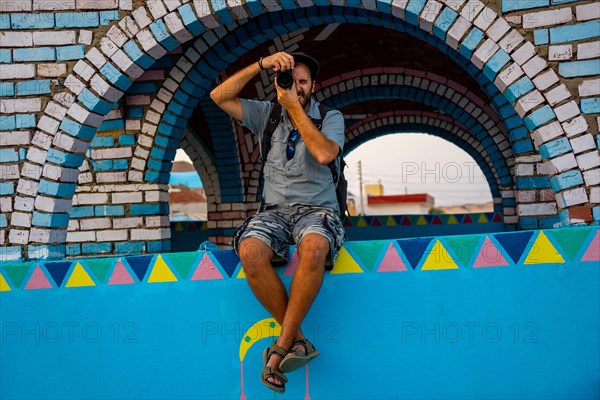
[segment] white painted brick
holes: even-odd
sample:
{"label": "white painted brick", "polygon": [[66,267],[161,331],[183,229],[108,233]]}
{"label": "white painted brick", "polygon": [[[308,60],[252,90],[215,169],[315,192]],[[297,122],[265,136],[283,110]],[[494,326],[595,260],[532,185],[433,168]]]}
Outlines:
{"label": "white painted brick", "polygon": [[88,30],[80,30],[78,43],[86,45],[91,45],[93,40],[93,32]]}
{"label": "white painted brick", "polygon": [[528,29],[546,26],[552,26],[566,23],[572,21],[572,11],[570,7],[565,7],[565,8],[529,13],[523,15],[523,28]]}
{"label": "white painted brick", "polygon": [[592,150],[594,151],[577,156],[577,163],[581,170],[588,170],[600,166],[600,156],[597,150]]}
{"label": "white painted brick", "polygon": [[128,38],[121,30],[117,25],[113,25],[109,30],[106,35],[116,44],[116,46],[120,48],[127,42]]}
{"label": "white painted brick", "polygon": [[135,22],[130,16],[125,16],[119,23],[119,25],[123,31],[127,36],[131,38],[132,37],[139,32],[139,27]]}
{"label": "white painted brick", "polygon": [[141,121],[137,119],[134,120],[128,119],[125,122],[125,130],[130,131],[139,131],[141,128]]}
{"label": "white painted brick", "polygon": [[[182,2],[179,0],[163,0],[164,3],[169,11],[172,11],[176,9],[180,6]],[[184,0],[183,3],[188,2]]]}
{"label": "white painted brick", "polygon": [[122,10],[132,10],[133,8],[133,0],[120,0],[119,4],[119,8]]}
{"label": "white painted brick", "polygon": [[31,147],[28,149],[27,156],[27,160],[34,162],[38,164],[44,164],[46,159],[47,151],[45,150],[40,149],[36,147]]}
{"label": "white painted brick", "polygon": [[499,46],[507,53],[510,54],[518,45],[524,41],[524,37],[515,29],[513,29],[499,42]]}
{"label": "white painted brick", "polygon": [[600,202],[600,186],[590,187],[590,203],[597,204],[599,204]]}
{"label": "white painted brick", "polygon": [[68,231],[78,231],[79,229],[79,221],[74,219],[70,219],[68,222]]}
{"label": "white painted brick", "polygon": [[32,11],[32,0],[19,0],[5,1],[3,0],[0,4],[0,12],[13,12]]}
{"label": "white painted brick", "polygon": [[98,127],[103,121],[103,117],[97,114],[93,113],[81,106],[77,103],[75,103],[68,109],[68,115],[72,117],[77,121],[83,124],[94,127]]}
{"label": "white painted brick", "polygon": [[473,23],[476,26],[480,29],[485,32],[490,27],[497,17],[497,14],[493,10],[486,6],[477,17]]}
{"label": "white painted brick", "polygon": [[139,158],[142,159],[146,160],[148,158],[149,154],[149,150],[144,149],[139,146],[138,146],[135,151],[134,155]]}
{"label": "white painted brick", "polygon": [[2,66],[0,69],[0,80],[4,80],[21,79],[31,78],[35,77],[35,65],[31,64],[2,64]]}
{"label": "white painted brick", "polygon": [[527,41],[515,51],[510,56],[520,65],[524,64],[536,54],[536,50],[534,46],[531,42]]}
{"label": "white painted brick", "polygon": [[554,111],[559,121],[562,122],[572,118],[580,114],[579,108],[576,102],[574,100],[558,107],[554,107]]}
{"label": "white painted brick", "polygon": [[80,9],[104,10],[118,9],[118,0],[94,0],[92,3],[88,0],[77,0],[77,8]]}
{"label": "white painted brick", "polygon": [[148,28],[145,28],[139,32],[136,36],[143,48],[150,56],[157,60],[164,56],[168,52],[161,46],[160,46]]}
{"label": "white painted brick", "polygon": [[80,173],[78,180],[78,184],[82,185],[85,184],[93,182],[93,175],[89,172],[85,172],[87,173]]}
{"label": "white painted brick", "polygon": [[535,56],[529,61],[523,65],[523,69],[527,76],[531,78],[535,77],[538,74],[547,66],[547,62],[543,58],[539,56]]}
{"label": "white painted brick", "polygon": [[85,86],[81,81],[72,74],[69,74],[66,79],[64,83],[65,87],[69,88],[74,94],[78,96],[83,90]]}
{"label": "white painted brick", "polygon": [[568,122],[561,123],[563,128],[568,137],[571,137],[578,134],[585,132],[588,128],[588,124],[583,116],[579,116]]}
{"label": "white painted brick", "polygon": [[448,31],[447,36],[447,42],[454,50],[458,49],[459,44],[466,33],[470,29],[472,25],[469,21],[462,17],[458,17],[458,18],[452,26]]}
{"label": "white painted brick", "polygon": [[11,31],[5,30],[2,33],[2,40],[0,40],[0,47],[33,47],[33,37],[32,32]]}
{"label": "white painted brick", "polygon": [[132,147],[125,147],[123,148],[117,148],[95,149],[92,150],[92,158],[96,160],[105,159],[128,158],[132,156]]}
{"label": "white painted brick", "polygon": [[531,136],[534,142],[538,147],[543,144],[553,139],[563,135],[565,133],[557,120],[532,132]]}
{"label": "white painted brick", "polygon": [[596,149],[595,143],[592,134],[585,134],[575,138],[571,138],[570,141],[572,147],[575,154],[578,154],[589,150]]}
{"label": "white painted brick", "polygon": [[[515,157],[515,161],[518,163],[536,163],[541,161],[542,160],[541,155],[537,154],[533,154],[535,155]],[[509,195],[507,195],[507,197],[512,197]]]}
{"label": "white painted brick", "polygon": [[97,241],[96,240],[96,232],[94,231],[75,231],[71,232],[67,232],[67,234],[66,241],[70,243],[91,242]]}
{"label": "white painted brick", "polygon": [[127,171],[112,171],[110,172],[104,172],[96,173],[96,181],[99,183],[127,182]]}
{"label": "white painted brick", "polygon": [[536,203],[532,204],[517,204],[517,214],[520,216],[526,216],[549,215],[555,215],[557,212],[557,208],[555,203]]}
{"label": "white painted brick", "polygon": [[8,242],[12,244],[22,244],[24,245],[28,243],[29,237],[29,231],[25,230],[10,229],[9,233]]}
{"label": "white painted brick", "polygon": [[85,57],[97,68],[100,69],[107,61],[106,57],[97,49],[97,48],[93,47],[86,53]]}
{"label": "white painted brick", "polygon": [[91,194],[83,193],[77,193],[73,199],[73,203],[77,202],[77,205],[89,205],[104,204],[108,204],[108,194],[104,193],[95,193]]}
{"label": "white painted brick", "polygon": [[[0,197],[0,212],[7,213],[8,213],[13,211],[12,204],[12,198],[10,197]],[[30,200],[33,202],[33,199]]]}
{"label": "white painted brick", "polygon": [[599,185],[600,183],[600,169],[596,169],[583,172],[583,177],[586,185],[588,186]]}
{"label": "white painted brick", "polygon": [[144,224],[143,217],[133,217],[131,218],[114,218],[113,220],[113,224],[114,228],[118,229],[123,228],[139,228],[144,227]]}
{"label": "white painted brick", "polygon": [[148,135],[154,136],[157,130],[157,126],[147,122],[145,122],[142,128],[142,132],[145,133],[150,134]]}
{"label": "white painted brick", "polygon": [[28,145],[31,143],[32,131],[0,131],[0,146],[9,146]]}
{"label": "white painted brick", "polygon": [[149,16],[145,7],[140,7],[133,11],[132,15],[139,26],[139,27],[143,29],[149,25],[153,22],[153,19]]}
{"label": "white painted brick", "polygon": [[533,80],[534,85],[540,90],[543,91],[545,90],[559,81],[559,78],[552,68],[540,74],[535,78]]}
{"label": "white painted brick", "polygon": [[51,179],[56,181],[73,183],[77,182],[79,171],[77,168],[73,168],[61,167],[54,165],[49,164],[45,164],[43,168],[43,176]]}
{"label": "white painted brick", "polygon": [[577,163],[575,157],[572,153],[568,153],[548,161],[545,164],[548,174],[555,174],[570,170],[577,167]]}
{"label": "white painted brick", "polygon": [[63,45],[76,44],[76,31],[39,31],[37,32],[33,32],[33,42],[34,46]]}
{"label": "white painted brick", "polygon": [[461,16],[465,18],[467,21],[472,22],[479,14],[485,7],[485,5],[481,1],[477,0],[469,0],[460,11]]}
{"label": "white painted brick", "polygon": [[145,192],[145,198],[146,202],[161,202],[168,203],[169,201],[169,194],[168,192],[156,191],[149,191]]}
{"label": "white painted brick", "polygon": [[81,230],[107,229],[109,229],[112,227],[111,218],[90,218],[88,219],[81,219],[80,224]]}
{"label": "white painted brick", "polygon": [[43,115],[38,122],[38,126],[37,127],[43,131],[44,131],[53,135],[58,131],[60,123],[56,120],[45,115]]}
{"label": "white painted brick", "polygon": [[596,2],[590,4],[580,5],[576,7],[576,17],[578,21],[584,21],[589,20],[596,19],[600,18],[600,3]]}
{"label": "white painted brick", "polygon": [[145,169],[146,162],[142,159],[134,157],[131,162],[131,168],[134,169],[141,171],[144,171]]}
{"label": "white painted brick", "polygon": [[545,93],[545,96],[551,106],[553,106],[570,97],[571,95],[569,91],[565,85],[562,84]]}
{"label": "white painted brick", "polygon": [[487,39],[483,44],[479,46],[472,56],[471,60],[477,67],[482,68],[489,59],[496,53],[499,48],[498,44],[491,39]]}
{"label": "white painted brick", "polygon": [[138,171],[132,171],[129,171],[128,178],[130,182],[141,182],[144,180],[144,176],[142,172]]}
{"label": "white painted brick", "polygon": [[64,76],[67,72],[67,65],[62,63],[55,64],[38,64],[37,67],[38,75],[41,77],[59,77]]}
{"label": "white painted brick", "polygon": [[168,216],[160,215],[162,216],[150,216],[146,217],[146,227],[169,227],[170,225],[170,221]]}
{"label": "white painted brick", "polygon": [[16,196],[15,199],[15,210],[17,210],[29,212],[33,211],[34,205],[34,198],[28,197]]}
{"label": "white painted brick", "polygon": [[[504,18],[498,18],[486,32],[488,36],[495,41],[499,41],[511,28]],[[514,29],[513,32],[518,32]]]}
{"label": "white painted brick", "polygon": [[563,208],[574,205],[585,203],[588,201],[588,197],[585,188],[577,188],[575,189],[567,190],[560,193],[556,196],[559,207]]}
{"label": "white painted brick", "polygon": [[167,28],[177,40],[179,43],[184,43],[194,38],[193,37],[192,34],[186,30],[182,22],[178,16],[177,12],[172,12],[164,17]]}
{"label": "white painted brick", "polygon": [[568,44],[564,45],[553,45],[549,46],[549,61],[566,60],[571,60],[573,56],[573,50],[572,45]]}
{"label": "white painted brick", "polygon": [[79,154],[84,153],[88,149],[89,145],[88,143],[72,137],[66,134],[63,134],[61,130],[55,137],[53,141],[53,145],[68,152]]}
{"label": "white painted brick", "polygon": [[596,58],[600,57],[600,41],[593,41],[595,42],[583,43],[577,45],[577,59],[581,60],[586,59]]}
{"label": "white painted brick", "polygon": [[73,69],[73,71],[77,73],[80,77],[87,81],[92,77],[95,72],[95,70],[83,60],[79,60],[75,65]]}
{"label": "white painted brick", "polygon": [[38,146],[42,149],[48,149],[51,147],[52,139],[53,141],[53,136],[45,132],[39,131],[38,129],[33,137],[32,142],[32,144]]}
{"label": "white painted brick", "polygon": [[110,230],[106,231],[97,231],[97,240],[100,242],[105,242],[124,241],[128,239],[128,234],[127,230]]}
{"label": "white painted brick", "polygon": [[31,98],[27,99],[21,98],[19,99],[0,99],[0,111],[4,114],[9,114],[31,112],[37,112],[41,111],[41,98]]}
{"label": "white painted brick", "polygon": [[167,14],[167,11],[164,6],[160,0],[154,0],[156,1],[151,1],[147,3],[147,6],[150,12],[154,18],[156,20],[162,17]]}
{"label": "white painted brick", "polygon": [[124,72],[130,76],[135,79],[139,78],[144,72],[140,67],[135,64],[122,50],[118,50],[111,58],[120,69]]}
{"label": "white painted brick", "polygon": [[600,78],[596,78],[598,79],[594,79],[583,81],[578,87],[578,92],[581,97],[592,96],[600,95]]}
{"label": "white painted brick", "polygon": [[29,196],[35,196],[37,193],[39,186],[39,182],[37,181],[33,181],[25,179],[20,179],[16,189],[17,193],[18,193]]}
{"label": "white painted brick", "polygon": [[50,229],[32,228],[30,232],[30,243],[62,243],[66,241],[67,233],[66,228],[60,229]]}
{"label": "white painted brick", "polygon": [[35,199],[35,207],[37,210],[54,213],[68,213],[71,208],[71,199],[61,199],[46,197],[38,194]]}
{"label": "white painted brick", "polygon": [[523,118],[527,113],[529,111],[544,102],[544,98],[540,92],[535,90],[526,94],[520,98],[517,102],[515,107],[515,111]]}
{"label": "white painted brick", "polygon": [[12,226],[23,227],[31,227],[32,215],[31,213],[15,212],[13,212],[11,216],[11,224]]}
{"label": "white painted brick", "polygon": [[131,232],[131,240],[159,240],[167,238],[170,238],[170,229],[166,228],[162,228],[160,229],[133,229],[129,232]]}
{"label": "white painted brick", "polygon": [[163,113],[165,111],[166,105],[161,101],[157,99],[154,99],[151,104],[150,107],[159,112],[159,113]]}
{"label": "white painted brick", "polygon": [[249,17],[249,16],[245,9],[241,0],[227,0],[227,4],[229,7],[232,13],[235,17],[237,19],[245,19]]}
{"label": "white painted brick", "polygon": [[97,73],[91,78],[90,83],[93,89],[102,97],[112,103],[116,102],[123,96],[123,92],[114,87],[104,80],[101,75]]}
{"label": "white painted brick", "polygon": [[66,107],[70,107],[75,101],[76,97],[72,94],[67,92],[62,92],[54,95],[53,98],[55,101],[61,104]]}
{"label": "white painted brick", "polygon": [[60,10],[76,10],[76,4],[75,0],[54,0],[50,1],[46,0],[33,0],[33,10],[57,11]]}
{"label": "white painted brick", "polygon": [[515,175],[518,176],[529,176],[534,174],[534,165],[532,164],[517,164],[515,167]]}
{"label": "white painted brick", "polygon": [[140,203],[143,201],[141,192],[126,192],[124,193],[113,193],[112,196],[112,203],[114,204],[133,203]]}
{"label": "white painted brick", "polygon": [[100,48],[103,53],[107,56],[109,57],[111,56],[117,51],[118,47],[111,39],[107,37],[103,37],[100,41]]}
{"label": "white painted brick", "polygon": [[432,32],[433,24],[435,20],[443,6],[442,4],[435,0],[428,0],[423,9],[420,15],[419,22],[419,26],[424,30],[430,33]]}

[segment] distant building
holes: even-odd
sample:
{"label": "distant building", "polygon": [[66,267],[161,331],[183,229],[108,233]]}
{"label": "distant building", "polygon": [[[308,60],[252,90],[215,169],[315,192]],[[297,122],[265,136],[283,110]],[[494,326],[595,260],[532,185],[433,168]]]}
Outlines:
{"label": "distant building", "polygon": [[411,214],[428,214],[430,209],[434,206],[434,197],[426,193],[416,194],[408,194],[384,195],[384,189],[381,183],[365,185],[366,199],[365,215],[388,215]]}

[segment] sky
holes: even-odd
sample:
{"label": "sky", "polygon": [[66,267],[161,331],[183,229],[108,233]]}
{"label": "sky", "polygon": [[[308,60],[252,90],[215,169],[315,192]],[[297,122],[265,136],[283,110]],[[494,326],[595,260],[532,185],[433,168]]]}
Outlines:
{"label": "sky", "polygon": [[[383,136],[366,142],[344,157],[347,165],[345,172],[349,185],[349,192],[359,196],[358,160],[362,161],[363,184],[382,182],[385,195],[402,194],[427,193],[434,197],[435,206],[443,206],[469,204],[478,204],[492,201],[491,192],[482,171],[471,156],[457,146],[443,139],[428,134],[402,133]],[[175,161],[190,161],[181,148],[177,153]]]}

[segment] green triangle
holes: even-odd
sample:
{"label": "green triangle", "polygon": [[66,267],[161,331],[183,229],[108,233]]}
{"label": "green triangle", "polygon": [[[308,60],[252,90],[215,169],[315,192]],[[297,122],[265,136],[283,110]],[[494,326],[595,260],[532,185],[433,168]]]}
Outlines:
{"label": "green triangle", "polygon": [[[163,254],[163,259],[178,272],[180,277],[183,279],[187,279],[190,271],[193,267],[197,265],[197,262],[201,256],[198,252],[184,252],[180,253],[175,253]],[[167,262],[167,257],[169,262],[171,263]]]}
{"label": "green triangle", "polygon": [[106,278],[112,266],[116,262],[117,258],[111,257],[109,258],[103,258],[87,259],[79,261],[87,266],[89,271],[93,273],[99,283],[106,284]]}
{"label": "green triangle", "polygon": [[547,234],[551,236],[554,240],[566,254],[570,260],[574,260],[584,243],[586,238],[594,228],[592,227],[582,227],[578,228],[572,227],[574,228],[569,228],[543,231]]}
{"label": "green triangle", "polygon": [[455,259],[459,261],[463,267],[468,267],[478,253],[482,239],[485,235],[462,235],[458,236],[454,236],[444,237],[443,240],[446,244],[445,248],[455,256]]}
{"label": "green triangle", "polygon": [[21,288],[24,279],[27,275],[29,271],[32,264],[25,264],[22,263],[18,264],[3,264],[2,267],[6,274],[12,282],[15,288]]}
{"label": "green triangle", "polygon": [[387,243],[386,241],[361,241],[359,242],[347,242],[346,246],[349,246],[354,254],[358,257],[359,261],[370,271],[373,269],[378,259],[382,249]]}

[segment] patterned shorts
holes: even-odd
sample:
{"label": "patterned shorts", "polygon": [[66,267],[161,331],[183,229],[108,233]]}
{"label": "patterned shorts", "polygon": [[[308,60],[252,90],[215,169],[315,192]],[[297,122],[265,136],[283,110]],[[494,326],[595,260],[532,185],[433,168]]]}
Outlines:
{"label": "patterned shorts", "polygon": [[305,235],[312,233],[318,234],[328,239],[330,250],[326,262],[326,270],[331,270],[341,247],[346,239],[346,235],[339,215],[331,209],[314,206],[294,205],[296,206],[279,206],[273,209],[266,210],[246,219],[237,229],[231,243],[235,251],[239,255],[239,243],[243,240],[250,237],[259,239],[272,249],[274,253],[284,260],[288,260],[288,249],[291,244],[299,244]]}

